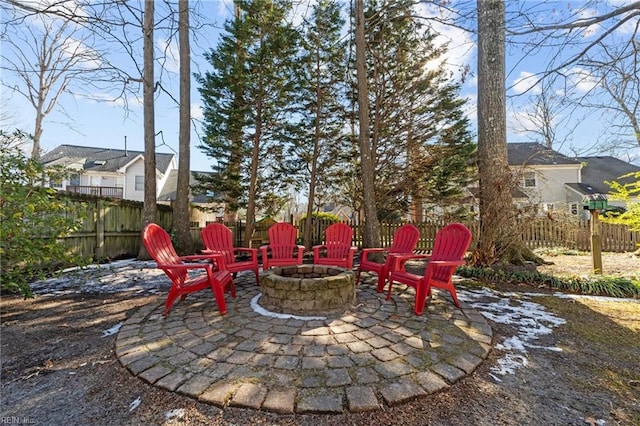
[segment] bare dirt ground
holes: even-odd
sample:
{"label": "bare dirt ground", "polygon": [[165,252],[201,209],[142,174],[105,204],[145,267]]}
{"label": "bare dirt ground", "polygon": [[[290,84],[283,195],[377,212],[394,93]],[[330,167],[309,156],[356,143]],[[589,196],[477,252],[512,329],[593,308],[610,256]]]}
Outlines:
{"label": "bare dirt ground", "polygon": [[[586,275],[590,274],[593,268],[593,260],[590,254],[572,255],[553,255],[546,253],[543,256],[545,260],[554,263],[549,265],[541,265],[537,267],[538,272],[554,275]],[[602,253],[602,271],[603,275],[619,276],[638,279],[640,276],[640,257],[632,253],[608,253]]]}
{"label": "bare dirt ground", "polygon": [[[159,425],[170,424],[201,425],[460,425],[640,425],[640,303],[584,299],[566,299],[547,295],[533,300],[567,321],[536,342],[540,348],[527,348],[525,368],[499,378],[491,372],[503,353],[499,345],[513,333],[512,325],[491,322],[494,333],[494,349],[487,360],[472,374],[440,393],[376,412],[335,415],[281,415],[227,407],[223,409],[174,393],[158,389],[131,375],[119,363],[114,354],[115,335],[102,335],[111,327],[123,321],[144,304],[161,302],[163,294],[119,291],[112,293],[83,293],[40,296],[30,300],[4,295],[0,303],[1,325],[1,384],[0,421],[4,423],[53,425]],[[540,267],[540,272],[578,274],[588,274],[592,266],[589,256],[560,256],[546,258],[556,264]],[[604,273],[637,276],[640,272],[640,259],[625,255],[604,256]],[[547,350],[543,347],[556,347],[562,351]]]}

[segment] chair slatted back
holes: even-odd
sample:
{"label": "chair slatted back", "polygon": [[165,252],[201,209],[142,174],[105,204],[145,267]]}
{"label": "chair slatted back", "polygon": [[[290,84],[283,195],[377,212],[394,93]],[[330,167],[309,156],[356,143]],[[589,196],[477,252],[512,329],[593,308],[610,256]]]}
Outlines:
{"label": "chair slatted back", "polygon": [[[158,225],[154,223],[150,223],[145,228],[143,232],[143,242],[149,254],[156,262],[161,269],[163,265],[172,265],[181,264],[182,262],[174,248],[170,237],[168,233]],[[183,284],[187,278],[187,274],[186,270],[165,269],[164,270],[171,280],[177,283]]]}
{"label": "chair slatted back", "polygon": [[390,253],[412,253],[418,242],[420,235],[418,228],[410,224],[405,224],[397,229],[394,233],[392,244],[388,251]]}
{"label": "chair slatted back", "polygon": [[[456,261],[464,258],[472,239],[471,231],[464,225],[460,223],[452,223],[441,229],[436,235],[434,246],[430,259],[431,260]],[[450,275],[454,271],[450,271],[451,267],[436,267],[433,272],[433,278],[438,280],[448,280]]]}
{"label": "chair slatted back", "polygon": [[297,230],[292,224],[281,222],[273,225],[268,229],[269,243],[273,258],[277,258],[279,259],[291,257],[293,256],[294,249],[296,248]]}
{"label": "chair slatted back", "polygon": [[219,223],[213,223],[208,225],[202,230],[201,235],[205,248],[207,249],[223,255],[226,264],[230,264],[235,261],[232,231],[224,225]]}
{"label": "chair slatted back", "polygon": [[353,236],[353,229],[345,223],[335,223],[328,227],[325,232],[325,244],[327,252],[326,257],[335,259],[348,256],[351,247]]}

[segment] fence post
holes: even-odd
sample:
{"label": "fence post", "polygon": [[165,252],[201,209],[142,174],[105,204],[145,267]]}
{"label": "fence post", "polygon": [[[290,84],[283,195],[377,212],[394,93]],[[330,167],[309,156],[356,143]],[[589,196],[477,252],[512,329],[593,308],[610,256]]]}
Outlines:
{"label": "fence post", "polygon": [[98,260],[104,257],[104,229],[105,223],[104,219],[105,211],[104,200],[97,200],[96,207],[96,251],[95,255]]}

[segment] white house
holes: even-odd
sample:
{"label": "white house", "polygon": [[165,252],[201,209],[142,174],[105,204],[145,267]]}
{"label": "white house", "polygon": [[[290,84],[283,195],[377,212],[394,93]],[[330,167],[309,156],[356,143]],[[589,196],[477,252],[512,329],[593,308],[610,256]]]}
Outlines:
{"label": "white house", "polygon": [[[61,182],[51,182],[51,186],[67,191],[101,196],[139,201],[144,201],[144,152],[117,149],[88,147],[72,145],[61,145],[41,157],[41,162],[46,166],[59,165],[79,172],[69,179]],[[176,154],[156,153],[156,181],[157,192],[156,197],[160,195],[172,170],[177,169]]]}

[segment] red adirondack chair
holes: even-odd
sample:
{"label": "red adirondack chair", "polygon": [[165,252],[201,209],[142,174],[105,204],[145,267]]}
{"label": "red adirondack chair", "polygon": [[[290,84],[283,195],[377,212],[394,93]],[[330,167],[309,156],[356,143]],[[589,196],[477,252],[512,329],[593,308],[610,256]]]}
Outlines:
{"label": "red adirondack chair", "polygon": [[352,269],[353,267],[353,258],[358,247],[351,246],[353,235],[353,229],[349,226],[343,223],[336,223],[329,226],[325,232],[325,244],[313,246],[314,264],[337,266]]}
{"label": "red adirondack chair", "polygon": [[[256,284],[259,285],[259,275],[258,250],[254,248],[240,247],[234,247],[233,242],[232,231],[224,225],[219,223],[211,223],[201,230],[201,236],[205,249],[202,253],[209,254],[221,254],[224,258],[226,268],[235,276],[239,271],[250,270],[255,273]],[[237,260],[236,255],[240,255],[244,253],[249,254],[249,260]]]}
{"label": "red adirondack chair", "polygon": [[[235,298],[236,294],[231,274],[225,267],[223,255],[202,255],[178,256],[172,244],[169,234],[158,225],[150,222],[143,230],[142,240],[150,256],[156,261],[158,268],[162,269],[172,282],[166,301],[163,315],[167,316],[175,301],[179,296],[183,301],[187,294],[210,287],[213,292],[219,311],[223,316],[227,312],[224,294],[227,289],[231,291],[231,296]],[[194,270],[204,270],[205,274],[193,276],[188,273]],[[195,260],[210,260],[214,263],[194,263]]]}
{"label": "red adirondack chair", "polygon": [[260,249],[262,256],[262,260],[263,270],[267,270],[273,266],[285,266],[302,264],[304,251],[304,246],[296,244],[297,232],[296,228],[291,224],[284,222],[273,224],[268,230],[269,244],[261,246]]}
{"label": "red adirondack chair", "polygon": [[[382,292],[388,276],[389,267],[393,257],[402,254],[412,254],[416,246],[420,236],[419,230],[414,226],[410,224],[405,224],[397,229],[394,233],[392,241],[392,245],[388,248],[373,248],[363,249],[361,253],[356,282],[359,283],[361,272],[366,271],[376,273],[378,277],[377,292]],[[377,263],[368,257],[373,253],[381,253],[386,254],[386,259],[384,263]]]}
{"label": "red adirondack chair", "polygon": [[[433,250],[431,255],[410,255],[396,256],[390,269],[389,278],[389,287],[386,299],[391,297],[392,286],[394,281],[403,283],[414,288],[416,293],[414,311],[418,315],[422,315],[427,297],[431,296],[431,288],[434,287],[450,291],[455,306],[460,307],[452,278],[457,266],[465,265],[464,257],[472,240],[472,234],[467,227],[459,223],[453,223],[446,226],[437,233]],[[423,275],[416,275],[405,271],[405,265],[408,260],[426,258],[428,262]]]}

